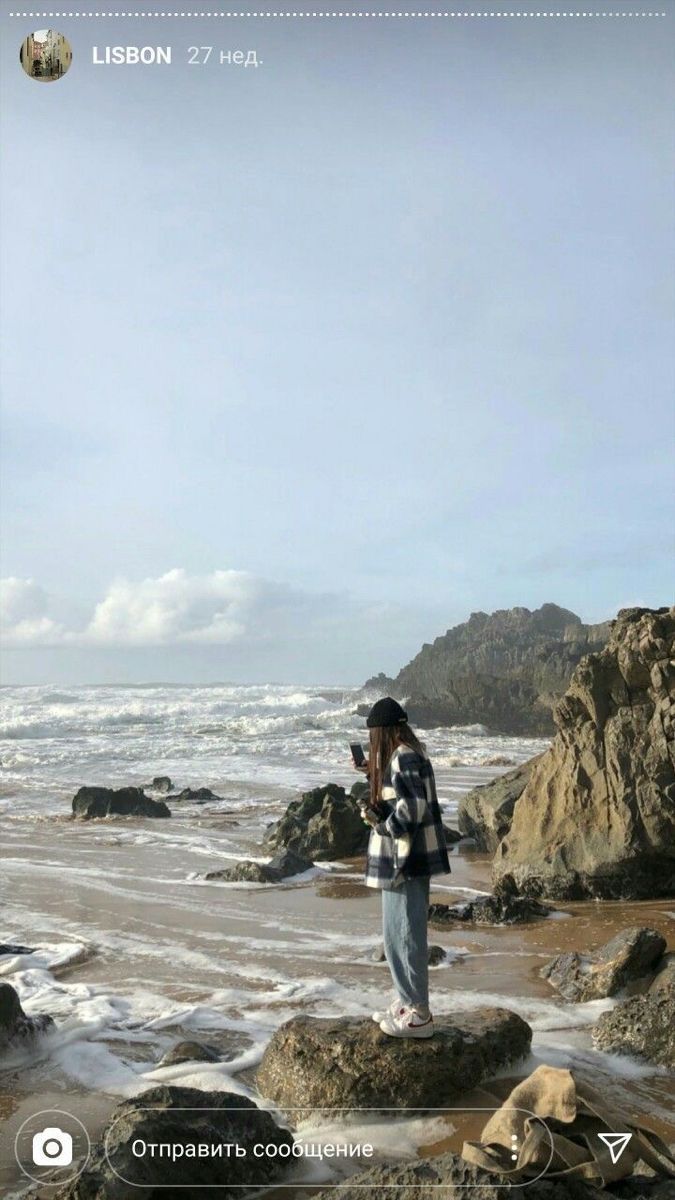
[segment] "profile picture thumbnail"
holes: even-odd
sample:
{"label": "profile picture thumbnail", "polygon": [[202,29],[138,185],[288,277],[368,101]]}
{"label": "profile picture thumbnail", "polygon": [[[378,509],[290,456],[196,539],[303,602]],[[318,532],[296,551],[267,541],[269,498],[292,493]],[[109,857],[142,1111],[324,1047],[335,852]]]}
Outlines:
{"label": "profile picture thumbnail", "polygon": [[39,81],[50,82],[60,79],[69,70],[72,60],[72,50],[70,44],[64,35],[52,29],[43,29],[29,34],[22,43],[19,56],[22,67],[28,76]]}

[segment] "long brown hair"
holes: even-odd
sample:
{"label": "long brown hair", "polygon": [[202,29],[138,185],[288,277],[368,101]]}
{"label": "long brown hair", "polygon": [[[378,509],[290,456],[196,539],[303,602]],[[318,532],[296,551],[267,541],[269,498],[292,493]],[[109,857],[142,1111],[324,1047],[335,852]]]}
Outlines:
{"label": "long brown hair", "polygon": [[406,722],[402,722],[397,725],[371,728],[370,737],[369,774],[371,804],[374,805],[382,799],[382,782],[384,773],[395,750],[401,745],[406,745],[426,758],[426,749]]}

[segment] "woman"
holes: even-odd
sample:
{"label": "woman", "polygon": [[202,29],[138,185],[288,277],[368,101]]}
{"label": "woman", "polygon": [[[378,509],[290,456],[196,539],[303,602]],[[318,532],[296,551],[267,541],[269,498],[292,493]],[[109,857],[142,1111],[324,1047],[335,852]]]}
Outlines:
{"label": "woman", "polygon": [[382,890],[384,950],[398,996],[387,1011],[372,1014],[383,1032],[394,1037],[427,1038],[434,1035],[433,1018],[429,1008],[427,924],[430,876],[450,871],[441,814],[436,793],[433,769],[424,748],[408,724],[406,713],[394,699],[387,697],[376,702],[366,719],[370,732],[370,757],[364,769],[370,780],[370,803],[362,808],[363,819],[372,827],[368,848],[365,884]]}

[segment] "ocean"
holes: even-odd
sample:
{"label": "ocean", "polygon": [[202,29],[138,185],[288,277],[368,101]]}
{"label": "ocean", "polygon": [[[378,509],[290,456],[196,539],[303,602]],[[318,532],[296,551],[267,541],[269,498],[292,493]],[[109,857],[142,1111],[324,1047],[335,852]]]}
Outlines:
{"label": "ocean", "polygon": [[[0,739],[4,785],[1,812],[40,815],[60,813],[76,789],[84,784],[108,786],[149,783],[154,775],[167,774],[180,786],[212,786],[227,790],[227,805],[246,806],[259,799],[304,790],[329,780],[349,785],[356,777],[351,767],[349,741],[368,739],[364,720],[353,715],[361,694],[352,689],[217,685],[201,686],[143,685],[136,686],[6,687],[0,693]],[[490,735],[481,725],[424,732],[451,816],[453,800],[469,787],[497,773],[489,764],[500,756],[513,763],[526,759],[548,744],[539,740]]]}

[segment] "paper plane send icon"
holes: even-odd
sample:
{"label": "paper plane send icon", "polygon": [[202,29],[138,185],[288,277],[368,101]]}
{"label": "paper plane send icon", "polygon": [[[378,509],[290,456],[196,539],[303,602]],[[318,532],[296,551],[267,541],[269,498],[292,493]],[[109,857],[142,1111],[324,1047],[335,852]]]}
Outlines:
{"label": "paper plane send icon", "polygon": [[616,1164],[630,1141],[632,1134],[628,1133],[626,1134],[598,1134],[599,1139],[605,1143],[608,1149],[613,1164]]}

